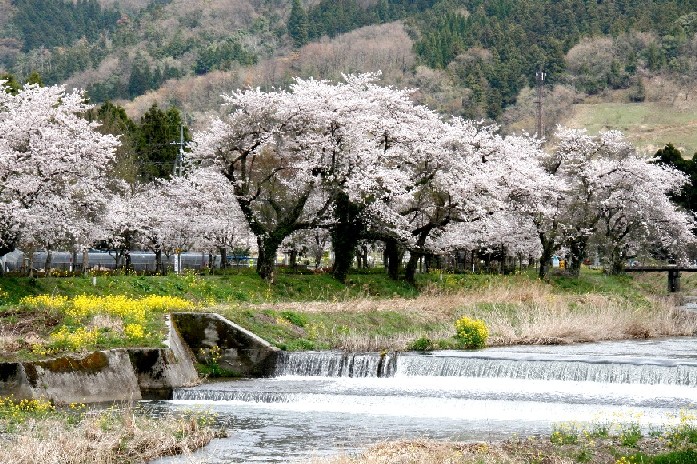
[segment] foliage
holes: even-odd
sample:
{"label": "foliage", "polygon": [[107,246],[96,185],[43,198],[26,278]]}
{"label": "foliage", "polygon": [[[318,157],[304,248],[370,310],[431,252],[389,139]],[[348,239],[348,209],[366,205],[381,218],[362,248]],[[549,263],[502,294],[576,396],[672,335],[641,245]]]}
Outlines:
{"label": "foliage", "polygon": [[696,3],[665,0],[650,3],[635,1],[618,6],[617,2],[535,0],[531,1],[456,0],[440,2],[412,20],[420,34],[414,49],[423,62],[434,68],[445,68],[474,94],[466,109],[466,116],[496,118],[506,106],[513,104],[522,87],[533,85],[536,71],[543,68],[547,74],[546,83],[553,84],[565,81],[567,68],[564,56],[585,37],[609,36],[616,37],[635,31],[653,31],[662,36],[662,44],[647,44],[646,48],[617,50],[605,63],[608,69],[598,75],[588,66],[571,73],[581,91],[597,93],[607,88],[627,88],[636,74],[639,60],[645,59],[648,67],[655,70],[679,61],[678,55],[691,53],[680,49],[694,33],[686,14],[694,10]]}
{"label": "foliage", "polygon": [[197,365],[197,369],[200,374],[211,378],[230,377],[235,377],[239,375],[233,371],[226,369],[219,364],[222,357],[222,351],[220,347],[215,345],[210,348],[201,348],[198,354],[198,359],[203,362]]}
{"label": "foliage", "polygon": [[129,404],[109,407],[103,406],[88,409],[84,404],[72,404],[55,407],[46,400],[26,400],[18,402],[10,398],[0,397],[0,431],[3,435],[3,445],[0,449],[0,462],[21,462],[32,459],[38,462],[61,462],[70,457],[71,462],[80,463],[106,464],[115,462],[133,464],[152,461],[158,458],[197,449],[208,443],[212,438],[225,436],[216,424],[215,416],[208,412],[195,410],[163,415]]}
{"label": "foliage", "polygon": [[408,347],[408,350],[417,351],[430,351],[434,349],[434,343],[430,338],[426,337],[420,337],[412,342]]}
{"label": "foliage", "polygon": [[113,346],[144,346],[157,345],[162,336],[162,313],[169,311],[178,311],[190,309],[194,306],[189,302],[178,297],[150,295],[135,299],[120,295],[97,296],[79,295],[73,298],[62,296],[39,295],[23,297],[18,304],[27,310],[43,308],[61,312],[65,317],[57,328],[51,332],[47,343],[37,343],[31,348],[34,353],[41,356],[66,351],[81,351]]}
{"label": "foliage", "polygon": [[113,31],[120,16],[119,12],[114,8],[103,9],[98,0],[81,0],[77,2],[67,1],[41,0],[14,0],[15,13],[12,21],[21,35],[25,51],[41,47],[49,48],[70,45],[84,36],[89,40],[96,40],[102,33]]}
{"label": "foliage", "polygon": [[6,431],[17,425],[25,422],[30,419],[40,419],[45,418],[53,414],[56,410],[54,406],[50,401],[42,399],[26,399],[18,401],[14,400],[12,396],[0,397],[0,432]]}
{"label": "foliage", "polygon": [[299,0],[293,0],[287,26],[288,32],[292,39],[295,47],[300,47],[304,45],[308,42],[308,18],[306,13]]}
{"label": "foliage", "polygon": [[[156,178],[169,178],[173,174],[176,161],[181,148],[175,143],[179,143],[181,127],[183,123],[182,116],[178,109],[171,107],[164,111],[154,103],[141,118],[135,146],[136,155],[141,167],[140,172],[142,180],[146,182],[151,181]],[[184,127],[183,131],[184,138],[183,142],[187,144],[191,139],[188,128]]]}
{"label": "foliage", "polygon": [[485,347],[489,334],[489,331],[484,321],[477,319],[472,319],[466,316],[463,316],[455,322],[456,336],[463,343],[466,348],[470,349],[474,348],[476,349]]}
{"label": "foliage", "polygon": [[96,125],[79,116],[89,109],[81,92],[67,93],[63,87],[42,87],[27,84],[17,95],[0,91],[0,132],[4,135],[0,144],[0,215],[2,222],[0,229],[0,254],[4,254],[19,246],[27,250],[48,249],[57,244],[69,244],[75,247],[86,246],[96,238],[98,218],[108,200],[111,188],[117,188],[118,182],[111,183],[106,174],[118,144],[117,137],[97,133]]}
{"label": "foliage", "polygon": [[697,211],[697,153],[690,159],[684,159],[681,152],[676,147],[669,143],[663,148],[657,151],[655,155],[657,159],[657,162],[671,167],[681,172],[689,178],[689,183],[686,183],[679,191],[671,193],[671,198],[674,202],[688,210],[693,211]]}

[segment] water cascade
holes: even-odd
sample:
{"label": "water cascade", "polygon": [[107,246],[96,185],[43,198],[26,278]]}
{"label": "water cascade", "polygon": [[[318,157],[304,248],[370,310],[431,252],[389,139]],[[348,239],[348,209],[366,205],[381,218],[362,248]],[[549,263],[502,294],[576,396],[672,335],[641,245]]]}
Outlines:
{"label": "water cascade", "polygon": [[670,414],[697,404],[697,338],[619,342],[564,346],[509,347],[470,352],[401,353],[397,354],[320,352],[284,353],[280,358],[273,378],[218,382],[175,391],[175,400],[162,405],[168,409],[200,405],[213,409],[232,424],[234,439],[215,442],[196,457],[210,463],[259,461],[280,462],[306,459],[311,455],[349,451],[376,441],[409,437],[427,437],[461,440],[477,440],[549,432],[553,424],[562,421],[604,421],[641,416],[643,426],[650,427],[665,423]]}

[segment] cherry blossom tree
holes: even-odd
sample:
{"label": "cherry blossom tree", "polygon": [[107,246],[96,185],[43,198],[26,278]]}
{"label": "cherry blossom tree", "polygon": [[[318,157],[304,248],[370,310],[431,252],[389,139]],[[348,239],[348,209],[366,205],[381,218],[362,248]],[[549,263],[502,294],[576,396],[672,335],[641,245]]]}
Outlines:
{"label": "cherry blossom tree", "polygon": [[602,132],[597,136],[591,136],[584,130],[559,128],[555,136],[555,148],[542,162],[553,177],[556,194],[550,197],[556,207],[534,218],[543,248],[540,275],[544,276],[546,264],[554,251],[562,247],[567,248],[571,274],[578,275],[582,261],[586,258],[589,242],[605,248],[608,267],[613,272],[621,272],[629,251],[642,247],[663,246],[672,249],[673,253],[679,253],[679,246],[694,241],[690,231],[692,219],[669,201],[668,194],[679,189],[686,181],[685,177],[676,171],[637,154],[633,146],[617,131]]}
{"label": "cherry blossom tree", "polygon": [[117,137],[96,132],[97,125],[78,116],[89,108],[81,92],[67,92],[61,86],[43,87],[27,85],[15,95],[0,91],[0,219],[0,255],[10,251],[24,238],[30,243],[50,249],[54,244],[70,242],[84,249],[94,238],[94,222],[104,207],[109,187],[107,173],[118,145]]}
{"label": "cherry blossom tree", "polygon": [[365,210],[375,202],[400,193],[410,186],[404,159],[417,152],[419,146],[429,149],[430,145],[426,129],[428,122],[440,122],[433,112],[412,103],[408,92],[374,84],[376,74],[345,76],[345,82],[334,84],[324,81],[297,79],[288,91],[262,92],[258,90],[240,91],[225,97],[234,110],[225,120],[214,121],[209,130],[196,138],[192,157],[204,167],[212,167],[222,172],[233,186],[237,202],[259,244],[259,274],[272,281],[275,254],[282,241],[294,231],[322,226],[330,227],[336,257],[334,274],[342,280],[353,257],[353,251],[365,226]]}

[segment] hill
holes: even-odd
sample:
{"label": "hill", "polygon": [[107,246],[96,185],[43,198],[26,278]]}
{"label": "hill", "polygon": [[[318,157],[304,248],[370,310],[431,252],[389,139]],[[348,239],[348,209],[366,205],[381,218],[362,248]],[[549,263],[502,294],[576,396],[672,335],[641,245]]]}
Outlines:
{"label": "hill", "polygon": [[[92,101],[115,100],[124,105],[132,117],[139,117],[153,104],[181,106],[189,123],[200,124],[219,108],[220,94],[248,85],[266,88],[284,86],[295,76],[337,79],[343,73],[382,70],[385,84],[418,88],[416,100],[446,114],[499,121],[507,131],[534,131],[534,73],[545,69],[545,126],[549,128],[560,122],[629,130],[631,138],[652,149],[670,141],[691,152],[695,146],[683,124],[691,124],[697,60],[697,1],[579,0],[340,0],[282,1],[274,0],[77,0],[0,0],[0,71],[10,72],[23,81],[36,70],[46,84],[59,83],[87,89]],[[611,104],[596,111],[583,105]],[[293,8],[296,26],[289,27]],[[656,111],[664,113],[659,119],[649,116]]]}

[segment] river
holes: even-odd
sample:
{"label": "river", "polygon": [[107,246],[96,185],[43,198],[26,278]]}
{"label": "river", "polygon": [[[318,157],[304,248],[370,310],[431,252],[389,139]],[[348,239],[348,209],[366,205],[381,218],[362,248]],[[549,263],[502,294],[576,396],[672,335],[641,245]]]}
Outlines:
{"label": "river", "polygon": [[[192,456],[196,462],[213,463],[261,462],[294,462],[337,453],[352,453],[378,441],[403,438],[433,438],[457,440],[495,440],[516,435],[547,434],[555,423],[571,421],[584,422],[639,421],[645,429],[665,423],[679,410],[693,407],[697,402],[697,337],[656,340],[626,341],[558,346],[521,346],[469,351],[395,354],[315,352],[285,354],[273,378],[215,382],[176,391],[174,401],[150,403],[154,410],[210,409],[229,430],[229,438],[216,440]],[[158,464],[192,461],[191,457],[161,459]]]}

